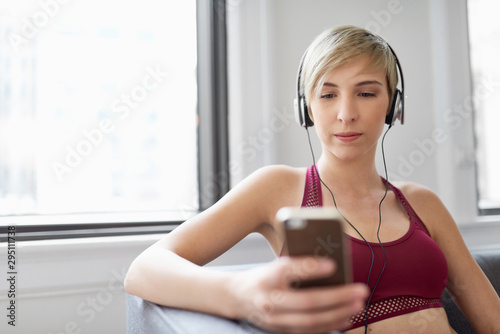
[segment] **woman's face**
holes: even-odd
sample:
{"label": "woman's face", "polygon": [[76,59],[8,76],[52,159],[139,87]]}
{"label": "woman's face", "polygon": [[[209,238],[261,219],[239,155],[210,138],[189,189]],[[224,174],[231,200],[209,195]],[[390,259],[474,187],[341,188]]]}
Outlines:
{"label": "woman's face", "polygon": [[351,160],[366,157],[374,159],[377,142],[383,130],[387,111],[389,106],[389,96],[386,75],[383,70],[375,71],[367,70],[368,58],[364,58],[358,61],[340,67],[332,72],[326,79],[320,90],[319,98],[313,95],[310,105],[312,115],[318,135],[322,143],[324,153],[328,151],[341,160]]}

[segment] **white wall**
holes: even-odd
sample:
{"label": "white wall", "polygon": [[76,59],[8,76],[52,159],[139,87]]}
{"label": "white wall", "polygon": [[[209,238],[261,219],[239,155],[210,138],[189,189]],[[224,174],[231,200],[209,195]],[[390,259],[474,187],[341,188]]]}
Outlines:
{"label": "white wall", "polygon": [[[376,29],[397,51],[404,70],[407,100],[407,124],[392,129],[386,141],[387,160],[392,179],[409,179],[424,184],[438,193],[460,224],[469,247],[498,241],[500,227],[485,220],[477,225],[466,225],[478,219],[474,210],[475,192],[474,168],[467,159],[473,147],[470,115],[461,116],[461,126],[457,128],[443,118],[456,104],[463,105],[472,94],[470,86],[466,37],[465,0],[400,1],[388,0],[347,0],[343,1],[321,0],[228,0],[229,47],[230,55],[231,158],[234,183],[261,166],[277,163],[304,166],[311,164],[305,132],[295,124],[292,111],[297,66],[303,51],[312,39],[323,29],[334,25],[351,24]],[[17,328],[6,326],[5,315],[0,323],[1,333],[125,333],[125,296],[119,281],[135,256],[160,237],[150,236],[28,242],[18,242],[19,266]],[[262,238],[252,235],[214,263],[216,265],[265,261],[272,259],[272,254]],[[446,132],[446,140],[431,144],[435,130]],[[0,305],[3,309],[7,300],[4,279],[1,280]],[[3,269],[6,262],[6,244],[0,246],[0,264]],[[319,145],[315,140],[315,150],[319,155]]]}
{"label": "white wall", "polygon": [[[422,1],[403,0],[343,1],[317,0],[263,0],[259,1],[234,1],[229,14],[230,69],[231,143],[231,158],[233,169],[233,185],[259,167],[277,163],[295,166],[309,166],[312,162],[304,129],[297,126],[293,118],[292,102],[295,95],[295,83],[298,64],[305,49],[315,36],[328,27],[349,24],[364,27],[378,33],[388,41],[397,53],[402,65],[405,79],[406,113],[405,125],[396,124],[387,135],[385,146],[390,180],[411,180],[429,187],[438,194],[461,226],[477,221],[475,180],[473,127],[470,112],[456,112],[468,104],[475,93],[471,88],[468,55],[466,0],[444,0]],[[379,153],[377,162],[382,175],[382,160]],[[315,146],[316,158],[321,152],[316,139]]]}

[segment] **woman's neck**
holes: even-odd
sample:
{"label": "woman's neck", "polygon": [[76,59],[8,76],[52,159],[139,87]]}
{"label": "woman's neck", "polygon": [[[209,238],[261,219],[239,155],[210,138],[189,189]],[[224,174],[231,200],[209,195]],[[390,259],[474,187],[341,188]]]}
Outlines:
{"label": "woman's neck", "polygon": [[327,186],[347,193],[363,195],[374,190],[378,190],[384,186],[377,171],[375,164],[374,159],[370,158],[349,162],[342,161],[334,157],[323,154],[318,161],[317,165],[320,177]]}

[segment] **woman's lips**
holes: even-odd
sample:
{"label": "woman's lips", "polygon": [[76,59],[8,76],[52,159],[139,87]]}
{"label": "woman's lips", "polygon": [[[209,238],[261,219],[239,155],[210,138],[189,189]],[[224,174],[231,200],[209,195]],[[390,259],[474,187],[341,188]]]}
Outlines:
{"label": "woman's lips", "polygon": [[344,142],[352,142],[358,139],[362,134],[357,132],[341,132],[343,133],[339,133],[335,134],[335,137],[340,140]]}

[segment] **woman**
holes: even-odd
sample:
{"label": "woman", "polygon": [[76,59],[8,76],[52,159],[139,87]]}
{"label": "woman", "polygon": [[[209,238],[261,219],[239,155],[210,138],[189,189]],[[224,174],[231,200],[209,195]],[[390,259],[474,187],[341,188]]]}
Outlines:
{"label": "woman", "polygon": [[[322,145],[322,154],[317,163],[309,168],[295,168],[284,166],[271,166],[260,169],[236,186],[214,206],[184,223],[141,254],[131,265],[125,284],[127,292],[159,304],[210,313],[230,318],[249,320],[266,329],[287,333],[319,333],[334,330],[344,330],[348,333],[362,333],[368,327],[374,333],[454,333],[438,298],[446,285],[478,333],[500,333],[500,300],[489,282],[469,253],[452,218],[437,196],[427,189],[412,183],[398,183],[393,186],[379,176],[375,167],[376,148],[397,91],[397,59],[386,42],[366,30],[350,26],[325,31],[315,39],[307,51],[300,69],[299,91],[303,91],[309,124],[314,124]],[[325,259],[283,257],[264,266],[241,272],[220,272],[201,267],[226,251],[251,232],[259,232],[265,237],[276,254],[280,254],[284,240],[275,217],[277,211],[284,206],[300,206],[309,205],[335,206],[345,218],[345,230],[352,243],[355,283],[344,286],[294,290],[289,287],[294,280],[321,277],[335,271],[335,264]],[[373,272],[368,270],[371,257],[368,245],[372,245],[375,260]],[[313,195],[307,190],[315,183],[320,191]],[[364,309],[369,298],[368,317]],[[381,250],[388,258],[381,261]]]}

